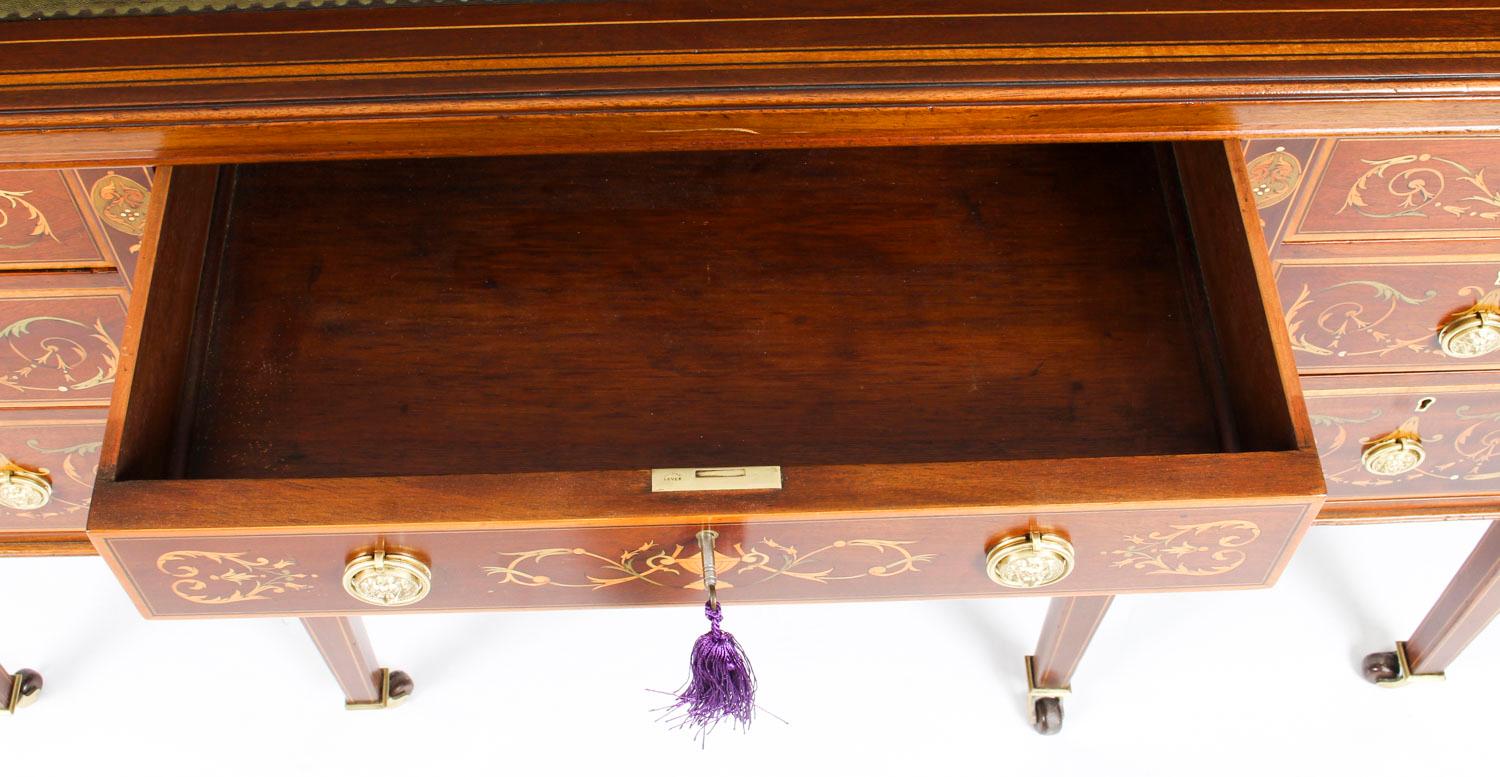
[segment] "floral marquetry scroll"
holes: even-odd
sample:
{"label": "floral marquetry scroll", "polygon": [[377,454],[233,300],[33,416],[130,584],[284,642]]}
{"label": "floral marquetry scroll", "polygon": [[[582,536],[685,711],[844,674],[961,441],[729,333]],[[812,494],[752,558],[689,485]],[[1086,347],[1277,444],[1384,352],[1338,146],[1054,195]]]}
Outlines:
{"label": "floral marquetry scroll", "polygon": [[179,550],[162,554],[155,565],[160,572],[175,579],[170,586],[172,593],[184,600],[196,604],[215,605],[267,599],[277,595],[312,589],[315,575],[297,571],[295,561],[284,559],[274,561],[243,552],[218,552],[194,550]]}
{"label": "floral marquetry scroll", "polygon": [[1248,558],[1245,548],[1261,537],[1260,525],[1246,520],[1223,520],[1212,522],[1170,526],[1163,530],[1124,537],[1127,546],[1110,551],[1112,566],[1142,571],[1146,574],[1198,577],[1220,576],[1239,568]]}
{"label": "floral marquetry scroll", "polygon": [[1315,166],[1310,196],[1286,239],[1292,242],[1333,242],[1349,240],[1385,240],[1409,237],[1447,239],[1492,238],[1500,226],[1500,188],[1492,172],[1500,162],[1500,137],[1448,138],[1352,138],[1333,141]]}
{"label": "floral marquetry scroll", "polygon": [[115,265],[119,268],[124,285],[130,287],[139,257],[151,204],[151,172],[144,168],[125,168],[83,169],[71,171],[82,207],[98,224],[98,235]]}
{"label": "floral marquetry scroll", "polygon": [[110,170],[91,185],[89,193],[89,203],[95,212],[106,225],[130,235],[140,236],[144,233],[150,195],[149,190],[139,182]]}
{"label": "floral marquetry scroll", "polygon": [[120,354],[119,339],[124,325],[125,305],[121,292],[77,291],[34,291],[31,296],[0,299],[0,406],[107,405],[118,370]]}
{"label": "floral marquetry scroll", "polygon": [[0,249],[16,250],[25,248],[47,239],[59,241],[47,217],[35,204],[26,198],[30,191],[7,191],[0,188],[0,235],[7,235],[0,244]]}
{"label": "floral marquetry scroll", "polygon": [[[550,586],[596,590],[623,584],[640,584],[702,590],[702,560],[697,548],[679,544],[668,547],[650,541],[612,557],[581,548],[553,548],[500,553],[502,564],[483,567],[486,574],[496,577],[499,583],[535,587]],[[714,553],[720,588],[753,585],[780,577],[822,584],[872,577],[891,577],[920,571],[921,564],[934,560],[934,554],[912,553],[913,542],[872,539],[840,540],[805,552],[769,539],[753,543],[735,543],[730,553],[716,548]]]}
{"label": "floral marquetry scroll", "polygon": [[1349,188],[1341,211],[1352,210],[1366,217],[1378,219],[1405,218],[1427,218],[1432,211],[1439,211],[1458,219],[1473,218],[1492,221],[1500,219],[1500,197],[1486,180],[1484,168],[1475,170],[1458,161],[1427,153],[1410,153],[1379,160],[1362,160],[1368,167]]}
{"label": "floral marquetry scroll", "polygon": [[101,247],[69,182],[71,171],[49,170],[0,170],[0,267],[12,269],[108,268],[111,264],[106,253]]}
{"label": "floral marquetry scroll", "polygon": [[1259,155],[1248,162],[1251,188],[1258,209],[1264,209],[1283,201],[1293,194],[1301,180],[1303,172],[1301,161],[1281,145],[1273,150]]}
{"label": "floral marquetry scroll", "polygon": [[1414,308],[1432,301],[1438,293],[1432,288],[1411,295],[1389,284],[1369,280],[1356,280],[1337,283],[1315,290],[1304,284],[1288,309],[1287,320],[1295,351],[1322,356],[1355,357],[1368,356],[1383,357],[1400,350],[1419,352],[1435,350],[1435,333],[1421,329],[1406,333],[1393,333],[1392,319],[1405,306]]}
{"label": "floral marquetry scroll", "polygon": [[0,377],[0,385],[21,392],[53,392],[61,394],[80,391],[112,383],[117,373],[120,352],[118,344],[99,318],[87,323],[54,316],[34,316],[12,322],[0,329],[0,339],[21,362],[19,366]]}
{"label": "floral marquetry scroll", "polygon": [[1286,320],[1295,356],[1302,371],[1364,369],[1396,370],[1412,368],[1469,369],[1500,363],[1500,352],[1461,360],[1444,352],[1440,335],[1447,323],[1476,308],[1500,308],[1500,261],[1491,262],[1397,263],[1363,266],[1304,264],[1282,265],[1277,282],[1286,306]]}

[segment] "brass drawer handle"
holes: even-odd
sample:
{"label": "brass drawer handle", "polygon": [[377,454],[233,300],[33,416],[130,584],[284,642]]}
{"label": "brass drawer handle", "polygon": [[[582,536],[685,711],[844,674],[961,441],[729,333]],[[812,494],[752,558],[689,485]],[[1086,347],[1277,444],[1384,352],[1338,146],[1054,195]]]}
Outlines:
{"label": "brass drawer handle", "polygon": [[54,488],[41,471],[35,471],[21,466],[0,455],[0,505],[15,510],[34,510],[45,506],[50,500]]}
{"label": "brass drawer handle", "polygon": [[1383,476],[1399,475],[1415,469],[1425,461],[1425,450],[1417,436],[1399,435],[1379,440],[1369,445],[1362,454],[1361,462],[1365,470],[1372,474]]}
{"label": "brass drawer handle", "polygon": [[403,553],[388,553],[383,550],[359,555],[348,563],[343,578],[343,585],[347,593],[362,602],[379,606],[393,607],[406,606],[422,600],[431,590],[431,570],[426,564],[414,557]]}
{"label": "brass drawer handle", "polygon": [[1038,588],[1054,584],[1066,578],[1074,568],[1075,553],[1070,542],[1057,534],[1041,532],[1033,530],[1024,535],[1013,536],[1001,540],[988,548],[986,570],[991,581],[1005,587],[1025,589]]}
{"label": "brass drawer handle", "polygon": [[1476,358],[1500,349],[1500,311],[1487,308],[1476,308],[1465,312],[1442,328],[1439,333],[1439,343],[1443,353],[1454,358]]}

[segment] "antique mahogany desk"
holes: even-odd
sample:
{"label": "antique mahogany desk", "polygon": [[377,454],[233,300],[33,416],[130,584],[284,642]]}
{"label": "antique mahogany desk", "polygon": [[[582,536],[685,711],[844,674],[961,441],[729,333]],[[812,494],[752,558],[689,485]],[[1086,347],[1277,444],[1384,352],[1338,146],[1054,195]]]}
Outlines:
{"label": "antique mahogany desk", "polygon": [[[0,379],[1,545],[10,554],[99,552],[148,618],[299,616],[355,705],[382,704],[411,692],[410,677],[379,668],[356,617],[371,612],[698,603],[704,595],[695,533],[711,526],[724,599],[762,602],[998,595],[1056,596],[1028,671],[1037,729],[1058,730],[1061,695],[1114,594],[1270,586],[1311,524],[1494,516],[1499,508],[1500,196],[1483,172],[1500,158],[1500,11],[1483,3],[1045,2],[841,2],[522,3],[31,19],[0,22]],[[1491,531],[1429,618],[1397,652],[1372,656],[1369,676],[1386,684],[1440,672],[1500,606],[1500,535]]]}

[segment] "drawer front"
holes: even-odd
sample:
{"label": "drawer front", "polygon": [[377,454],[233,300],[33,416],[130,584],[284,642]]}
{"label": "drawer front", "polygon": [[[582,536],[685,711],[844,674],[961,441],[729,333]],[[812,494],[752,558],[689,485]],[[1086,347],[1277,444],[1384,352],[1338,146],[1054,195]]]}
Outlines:
{"label": "drawer front", "polygon": [[1250,185],[1263,231],[1274,258],[1288,219],[1292,215],[1312,160],[1321,141],[1314,139],[1247,140],[1243,148]]}
{"label": "drawer front", "polygon": [[130,288],[139,257],[148,214],[151,204],[151,172],[149,168],[131,167],[127,168],[78,169],[69,171],[82,212],[92,218],[96,235],[112,263],[120,272],[124,287]]}
{"label": "drawer front", "polygon": [[43,505],[21,509],[0,503],[0,532],[79,531],[85,526],[107,414],[104,408],[62,408],[41,410],[0,410],[0,451],[9,466],[41,474],[51,488]]}
{"label": "drawer front", "polygon": [[147,169],[138,167],[114,169],[48,170],[0,170],[0,269],[44,269],[117,268],[126,274],[127,284],[140,250],[150,198],[150,183]]}
{"label": "drawer front", "polygon": [[10,170],[0,172],[0,268],[102,268],[112,266],[105,250],[101,248],[67,181],[68,170]]}
{"label": "drawer front", "polygon": [[1500,254],[1481,261],[1418,261],[1369,264],[1280,264],[1277,269],[1278,290],[1286,310],[1286,319],[1298,365],[1302,372],[1328,372],[1492,369],[1500,366],[1500,349],[1475,357],[1461,358],[1445,354],[1440,345],[1439,332],[1459,315],[1477,307],[1500,311]]}
{"label": "drawer front", "polygon": [[[1429,387],[1326,387],[1338,380],[1329,377],[1307,391],[1307,401],[1331,499],[1363,499],[1405,497],[1462,497],[1500,493],[1500,375],[1467,381],[1467,385],[1441,385],[1437,375]],[[1419,443],[1423,460],[1409,471],[1391,474],[1378,464],[1366,467],[1366,455],[1378,442],[1403,436]]]}
{"label": "drawer front", "polygon": [[1283,239],[1287,244],[1304,243],[1414,239],[1435,240],[1500,240],[1500,173],[1485,174],[1491,168],[1500,168],[1500,137],[1339,138],[1322,144],[1307,177],[1306,190],[1293,208]]}
{"label": "drawer front", "polygon": [[[1262,586],[1269,584],[1314,511],[1304,504],[1177,510],[1054,513],[1046,515],[804,521],[720,525],[716,554],[721,596],[726,600],[787,601],[1036,594],[1047,595]],[[152,537],[113,536],[101,542],[146,615],[162,617],[205,617],[320,614],[388,610],[356,601],[341,588],[346,561],[376,547],[411,552],[432,566],[432,592],[424,599],[403,609],[418,611],[683,604],[702,602],[701,566],[692,526],[665,526],[394,533]],[[985,549],[1001,537],[1025,533],[1033,525],[1067,536],[1076,552],[1076,569],[1061,582],[1037,589],[1006,589],[987,579]]]}
{"label": "drawer front", "polygon": [[117,371],[126,310],[124,289],[96,289],[37,288],[5,291],[0,297],[0,407],[83,406],[107,406]]}

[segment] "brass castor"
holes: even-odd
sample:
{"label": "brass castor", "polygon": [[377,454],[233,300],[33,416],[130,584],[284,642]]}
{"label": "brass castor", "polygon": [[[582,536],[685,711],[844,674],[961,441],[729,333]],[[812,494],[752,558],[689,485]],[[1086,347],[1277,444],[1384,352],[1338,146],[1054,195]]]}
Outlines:
{"label": "brass castor", "polygon": [[1039,734],[1046,735],[1056,734],[1061,730],[1063,721],[1063,711],[1061,699],[1054,697],[1041,697],[1036,699],[1033,704],[1033,727]]}
{"label": "brass castor", "polygon": [[1446,678],[1443,672],[1415,673],[1408,657],[1406,642],[1396,642],[1396,651],[1371,653],[1365,657],[1362,663],[1362,673],[1366,680],[1380,687],[1390,688],[1399,687],[1416,681],[1440,681]]}
{"label": "brass castor", "polygon": [[380,698],[374,701],[362,702],[346,702],[345,706],[346,710],[363,710],[384,709],[397,706],[405,701],[414,692],[414,682],[409,674],[403,671],[382,668]]}
{"label": "brass castor", "polygon": [[1401,674],[1401,669],[1397,654],[1393,651],[1371,653],[1364,657],[1362,664],[1362,674],[1367,681],[1373,684],[1381,684],[1396,680]]}
{"label": "brass castor", "polygon": [[1030,718],[1035,731],[1044,735],[1054,734],[1061,730],[1063,719],[1062,698],[1071,694],[1071,687],[1047,687],[1038,683],[1033,656],[1026,656],[1025,665],[1030,707]]}
{"label": "brass castor", "polygon": [[43,679],[40,673],[30,669],[20,669],[13,675],[11,687],[2,691],[8,694],[5,710],[11,713],[34,702],[43,688]]}

